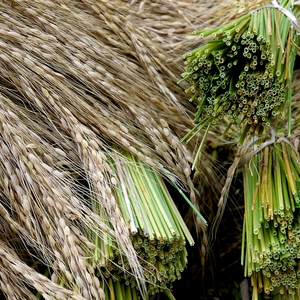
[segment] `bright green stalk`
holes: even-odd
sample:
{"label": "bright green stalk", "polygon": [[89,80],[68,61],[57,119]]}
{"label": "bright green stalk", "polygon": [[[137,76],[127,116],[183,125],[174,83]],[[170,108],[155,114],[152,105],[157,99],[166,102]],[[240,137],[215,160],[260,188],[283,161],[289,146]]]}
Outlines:
{"label": "bright green stalk", "polygon": [[195,206],[187,197],[184,193],[179,187],[173,180],[169,178],[173,185],[183,197],[185,200],[193,210],[204,223],[206,225],[207,225],[207,221],[205,219],[198,210]]}
{"label": "bright green stalk", "polygon": [[231,29],[237,27],[238,24],[242,21],[249,19],[249,15],[245,15],[237,20],[232,22],[227,25],[222,25],[218,27],[216,27],[210,30],[198,30],[193,32],[193,34],[195,34],[199,35],[199,34],[204,37],[208,36],[214,33],[219,34],[220,34],[223,32]]}
{"label": "bright green stalk", "polygon": [[[139,180],[139,184],[141,195],[140,195],[142,200],[143,198],[144,203],[142,204],[146,213],[146,214],[149,218],[151,223],[154,230],[155,235],[158,240],[167,240],[170,238],[172,238],[167,231],[164,230],[164,226],[160,221],[160,214],[166,215],[164,211],[160,211],[156,208],[157,200],[153,194],[151,190],[151,185],[152,183],[147,182],[149,178],[145,176],[141,176]],[[141,172],[144,173],[145,169],[141,168]],[[166,217],[166,222],[168,222],[168,220]],[[147,202],[147,205],[143,204]]]}
{"label": "bright green stalk", "polygon": [[206,138],[206,137],[208,134],[211,124],[212,123],[210,123],[207,128],[202,138],[201,142],[199,146],[196,154],[195,157],[192,167],[192,169],[193,171],[197,162],[201,151],[204,144],[204,142]]}
{"label": "bright green stalk", "polygon": [[114,285],[114,289],[116,294],[116,300],[124,300],[122,299],[127,300],[124,297],[122,289],[122,287],[119,281],[115,281],[113,285]]}
{"label": "bright green stalk", "polygon": [[287,150],[285,144],[286,143],[281,143],[282,147],[283,158],[285,174],[286,174],[289,185],[289,187],[293,195],[295,195],[297,194],[297,190],[296,189],[294,180],[292,176],[291,166],[290,164],[290,160],[287,154]]}
{"label": "bright green stalk", "polygon": [[[163,186],[162,189],[161,189],[164,194],[164,196],[167,201],[166,203],[171,214],[172,214],[172,218],[174,222],[175,222],[177,227],[180,232],[182,231],[184,235],[184,236],[188,241],[190,245],[194,245],[194,241],[189,231],[185,225],[184,226],[184,221],[181,216],[180,213],[175,205],[173,201],[171,201],[171,197],[165,185],[162,180],[160,180],[160,184]],[[207,222],[204,219],[205,223]],[[182,233],[181,236],[183,236]]]}
{"label": "bright green stalk", "polygon": [[245,244],[246,240],[245,242],[246,230],[246,218],[244,213],[243,226],[242,236],[241,253],[241,265],[244,265],[245,257]]}
{"label": "bright green stalk", "polygon": [[[138,201],[137,196],[143,197],[143,186],[142,186],[140,181],[137,177],[136,170],[135,170],[131,167],[129,165],[125,165],[125,167],[132,180],[133,184],[133,186],[136,190],[136,194],[134,194],[130,197],[131,203],[134,208],[136,216],[139,220],[140,228],[144,228],[144,232],[148,235],[150,240],[154,240],[155,236],[155,230],[152,226],[153,224],[149,219],[146,211],[145,210],[143,205],[139,205]],[[145,197],[148,198],[148,196],[145,192]],[[148,216],[153,219],[152,215]]]}
{"label": "bright green stalk", "polygon": [[[164,195],[158,194],[160,186],[159,183],[158,178],[151,178],[153,174],[150,170],[150,173],[145,167],[143,168],[142,169],[141,162],[139,164],[141,168],[142,174],[146,175],[142,178],[145,184],[145,185],[155,201],[151,202],[153,201],[148,202],[149,207],[152,207],[155,216],[158,216],[157,220],[156,218],[156,223],[159,224],[159,229],[161,233],[167,235],[165,238],[171,239],[176,234],[174,226],[172,226],[171,221],[168,210],[163,209],[163,205],[164,204],[160,203],[166,201],[165,200],[163,196]],[[160,218],[164,221],[165,222],[160,222]],[[170,237],[169,233],[170,231],[171,235]],[[168,228],[163,228],[166,226]],[[155,184],[155,188],[154,190],[154,186]],[[160,201],[163,199],[164,201]]]}

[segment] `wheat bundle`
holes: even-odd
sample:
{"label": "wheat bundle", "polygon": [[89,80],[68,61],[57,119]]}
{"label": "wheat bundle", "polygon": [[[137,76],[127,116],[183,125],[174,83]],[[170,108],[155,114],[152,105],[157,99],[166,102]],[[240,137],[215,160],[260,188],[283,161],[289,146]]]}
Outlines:
{"label": "wheat bundle", "polygon": [[[130,13],[133,6],[121,1],[66,1],[4,1],[0,3],[1,13],[0,65],[1,171],[1,219],[3,236],[8,229],[13,238],[1,240],[4,255],[1,259],[1,290],[10,298],[33,299],[35,289],[46,299],[54,298],[65,299],[104,299],[111,290],[111,280],[119,275],[133,277],[136,290],[129,291],[147,297],[145,268],[153,263],[155,272],[161,267],[161,282],[154,282],[153,292],[163,288],[179,276],[186,263],[185,240],[190,234],[177,235],[173,242],[169,239],[163,244],[166,250],[163,254],[157,249],[157,253],[163,255],[162,265],[156,266],[152,261],[142,263],[138,250],[149,254],[145,248],[139,249],[125,217],[115,189],[122,184],[114,169],[108,150],[114,145],[128,152],[151,169],[150,173],[157,172],[186,191],[194,205],[199,209],[196,192],[191,175],[192,149],[180,142],[181,133],[187,133],[192,124],[190,117],[193,107],[178,96],[184,94],[176,84],[179,67],[173,62],[179,55],[162,41],[173,41],[168,33],[165,38],[156,34],[157,42],[153,41],[155,30],[150,31],[139,25],[144,21],[143,16],[139,17],[140,12]],[[13,246],[26,248],[24,256],[36,257],[39,265],[50,267],[51,284],[34,268],[26,269],[21,257],[11,253]],[[198,177],[205,177],[204,182],[214,182],[213,176],[203,176],[202,169],[211,170],[207,161],[199,161],[197,167]],[[92,259],[97,251],[106,258],[105,267],[95,268],[95,263]],[[112,245],[108,250],[117,253],[117,262],[96,243],[96,239],[102,243]],[[112,277],[105,279],[109,259],[115,267]],[[168,251],[179,256],[178,265],[172,266],[173,258],[167,258]],[[206,228],[200,216],[196,219],[201,228]],[[174,7],[173,18],[181,11]],[[15,276],[8,277],[13,269]],[[174,49],[182,44],[176,42]],[[158,5],[155,10],[163,10]],[[169,51],[168,55],[163,55],[164,51]],[[152,22],[149,15],[149,27]]]}
{"label": "wheat bundle", "polygon": [[[140,262],[143,267],[144,274],[147,279],[147,289],[148,293],[153,294],[168,287],[174,281],[181,278],[181,273],[187,265],[187,251],[185,247],[186,241],[191,245],[195,244],[179,212],[173,202],[161,177],[148,166],[130,153],[122,151],[116,151],[111,156],[111,165],[115,175],[116,180],[112,189],[123,216],[130,229],[130,237],[135,250],[138,254]],[[133,290],[137,285],[135,278],[130,274],[124,272],[123,268],[129,269],[128,260],[120,255],[117,245],[109,236],[101,239],[91,231],[92,239],[97,247],[91,260],[91,265],[109,280],[124,283]],[[105,213],[97,201],[93,201],[94,212],[105,217]]]}

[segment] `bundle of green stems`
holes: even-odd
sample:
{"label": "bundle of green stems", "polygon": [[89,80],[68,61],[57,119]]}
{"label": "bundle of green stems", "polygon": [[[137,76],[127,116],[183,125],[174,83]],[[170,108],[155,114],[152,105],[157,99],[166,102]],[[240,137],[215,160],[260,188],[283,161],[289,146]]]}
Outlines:
{"label": "bundle of green stems", "polygon": [[209,126],[216,123],[226,117],[230,120],[229,128],[232,123],[238,124],[240,132],[239,144],[242,144],[247,134],[262,137],[274,119],[284,119],[288,116],[290,120],[291,83],[297,46],[299,42],[297,32],[293,25],[293,19],[299,16],[299,5],[294,4],[292,0],[282,0],[277,7],[270,5],[263,6],[241,17],[232,23],[208,30],[200,30],[193,33],[203,37],[212,36],[212,39],[207,40],[204,45],[185,54],[184,57],[186,66],[180,82],[188,81],[190,86],[185,92],[193,94],[190,100],[197,103],[197,112],[195,116],[196,126],[182,139],[188,142],[200,131],[205,128],[209,131]]}
{"label": "bundle of green stems", "polygon": [[140,298],[136,290],[129,285],[127,285],[118,280],[114,279],[113,275],[107,279],[107,280],[103,286],[103,287],[106,297],[107,300],[113,300],[117,299],[120,300],[124,300],[128,299],[137,300]]}
{"label": "bundle of green stems", "polygon": [[[108,174],[114,178],[112,188],[115,197],[131,234],[131,241],[143,267],[147,285],[147,290],[150,295],[163,291],[171,287],[174,281],[181,278],[181,273],[187,265],[187,258],[186,241],[191,245],[195,244],[193,239],[173,201],[161,176],[156,171],[128,152],[124,151],[119,153],[112,153],[110,161],[112,170],[116,173]],[[131,274],[129,264],[119,251],[116,243],[111,237],[90,232],[90,239],[97,246],[91,259],[91,264],[98,272],[98,276],[105,278],[105,288],[108,292],[107,299],[134,299],[139,293],[136,278]],[[94,211],[104,219],[108,219],[95,198],[92,202]],[[127,296],[132,292],[132,297]]]}
{"label": "bundle of green stems", "polygon": [[280,295],[287,295],[286,299],[299,299],[297,293],[300,286],[300,197],[299,193],[300,185],[300,166],[298,153],[287,139],[284,139],[266,147],[254,155],[249,163],[247,163],[243,168],[245,209],[244,222],[242,256],[242,264],[244,264],[245,276],[250,276],[253,287],[253,299],[258,299],[258,294],[262,292],[269,294],[273,291],[278,291]]}

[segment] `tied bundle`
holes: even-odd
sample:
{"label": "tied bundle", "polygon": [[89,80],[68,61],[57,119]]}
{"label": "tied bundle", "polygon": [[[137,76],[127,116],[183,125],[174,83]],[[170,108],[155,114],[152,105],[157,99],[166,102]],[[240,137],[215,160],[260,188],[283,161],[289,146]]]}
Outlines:
{"label": "tied bundle", "polygon": [[244,220],[242,262],[245,268],[245,276],[250,276],[253,287],[253,299],[258,299],[258,293],[263,292],[269,294],[273,291],[285,296],[285,299],[299,299],[297,294],[300,283],[300,197],[299,193],[300,185],[300,169],[298,153],[286,138],[271,145],[267,146],[253,156],[250,162],[243,167],[245,211]]}
{"label": "tied bundle", "polygon": [[213,38],[200,47],[191,51],[184,56],[186,66],[180,82],[188,81],[190,86],[185,92],[193,94],[189,101],[197,101],[197,111],[195,115],[196,126],[182,139],[188,142],[203,128],[207,128],[206,135],[211,124],[215,124],[219,121],[225,119],[228,125],[224,135],[232,124],[237,124],[240,131],[239,145],[241,145],[248,134],[252,136],[256,135],[260,137],[264,135],[274,119],[278,120],[285,119],[290,108],[291,96],[291,83],[297,46],[299,42],[297,34],[297,18],[299,14],[299,5],[293,5],[293,1],[280,1],[280,5],[274,0],[271,5],[263,6],[229,24],[212,29],[195,31],[194,33],[203,37],[212,36]]}
{"label": "tied bundle", "polygon": [[[130,232],[132,243],[142,265],[147,283],[147,290],[150,295],[162,291],[166,291],[174,281],[181,278],[181,273],[187,265],[187,251],[185,245],[187,240],[190,245],[194,245],[193,239],[173,201],[162,178],[155,170],[127,151],[118,150],[110,155],[109,160],[112,172],[109,176],[112,186],[112,191]],[[140,295],[137,280],[133,275],[126,257],[122,257],[117,244],[109,235],[100,238],[98,234],[93,231],[87,231],[89,238],[96,246],[90,264],[97,270],[100,276],[104,276],[106,284],[103,286],[107,299],[135,299]],[[100,216],[110,226],[107,217],[96,198],[91,201],[94,212]]]}

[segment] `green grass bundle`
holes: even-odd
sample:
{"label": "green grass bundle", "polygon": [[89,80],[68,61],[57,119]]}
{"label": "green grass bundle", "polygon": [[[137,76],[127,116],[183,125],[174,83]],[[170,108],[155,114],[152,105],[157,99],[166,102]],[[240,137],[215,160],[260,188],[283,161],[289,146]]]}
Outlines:
{"label": "green grass bundle", "polygon": [[[112,153],[110,161],[114,174],[109,174],[113,192],[131,234],[131,241],[143,267],[145,277],[147,281],[147,290],[150,295],[168,289],[174,281],[181,278],[181,273],[187,265],[187,251],[185,247],[186,241],[191,245],[195,244],[160,175],[136,157],[128,152],[121,152],[122,156],[118,153]],[[137,280],[132,274],[130,267],[125,258],[121,256],[115,241],[109,237],[101,238],[95,233],[91,232],[90,239],[97,246],[91,259],[91,265],[98,270],[98,275],[104,277],[107,299],[134,299],[139,293]],[[92,201],[93,209],[104,221],[107,217],[96,200]],[[105,221],[109,226],[109,220]],[[132,297],[128,296],[132,293]]]}
{"label": "green grass bundle", "polygon": [[300,172],[299,155],[290,143],[285,139],[263,149],[253,156],[250,162],[243,167],[245,208],[243,240],[246,240],[242,255],[242,259],[245,269],[245,276],[250,276],[253,287],[253,299],[257,299],[258,293],[263,292],[268,294],[275,291],[289,299],[298,299],[297,290],[300,286],[300,196],[299,192],[300,186]]}
{"label": "green grass bundle", "polygon": [[274,118],[285,119],[290,106],[291,96],[291,83],[297,46],[299,42],[297,31],[297,18],[299,14],[299,6],[290,1],[286,0],[263,6],[241,17],[232,23],[208,30],[200,30],[193,33],[203,37],[212,36],[204,45],[184,55],[186,67],[180,82],[188,81],[190,86],[185,92],[193,94],[189,101],[196,101],[198,106],[195,116],[196,126],[183,138],[188,142],[202,129],[218,122],[226,117],[229,121],[229,126],[234,123],[238,125],[241,133],[239,143],[242,144],[247,134],[262,136]]}

